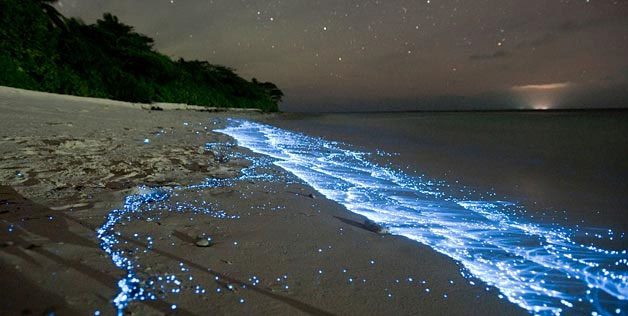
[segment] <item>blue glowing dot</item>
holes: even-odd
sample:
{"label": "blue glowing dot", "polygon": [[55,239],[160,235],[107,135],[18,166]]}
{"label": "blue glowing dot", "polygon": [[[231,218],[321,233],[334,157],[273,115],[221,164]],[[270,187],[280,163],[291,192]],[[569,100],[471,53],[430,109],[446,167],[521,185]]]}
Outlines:
{"label": "blue glowing dot", "polygon": [[177,305],[176,304],[172,304],[171,307],[172,311],[173,310],[177,309]]}
{"label": "blue glowing dot", "polygon": [[150,143],[150,139],[146,138],[145,138],[143,142],[145,144],[149,144]]}
{"label": "blue glowing dot", "polygon": [[241,304],[245,303],[245,301],[242,297],[241,299],[240,297],[239,302]]}
{"label": "blue glowing dot", "polygon": [[97,309],[94,313],[94,316],[98,316],[101,315],[100,311],[98,310]]}

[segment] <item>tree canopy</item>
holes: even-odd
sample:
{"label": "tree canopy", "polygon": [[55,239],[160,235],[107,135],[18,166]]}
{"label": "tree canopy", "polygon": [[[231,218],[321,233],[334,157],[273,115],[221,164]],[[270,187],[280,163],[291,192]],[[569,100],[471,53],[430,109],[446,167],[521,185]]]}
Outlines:
{"label": "tree canopy", "polygon": [[135,32],[133,27],[120,22],[116,16],[107,13],[93,24],[86,24],[76,18],[66,18],[55,9],[53,0],[0,0],[0,85],[59,93],[108,98],[133,102],[169,102],[221,107],[259,108],[265,111],[277,111],[284,94],[271,82],[248,81],[237,75],[233,69],[204,61],[179,59],[175,61],[153,49],[153,38]]}

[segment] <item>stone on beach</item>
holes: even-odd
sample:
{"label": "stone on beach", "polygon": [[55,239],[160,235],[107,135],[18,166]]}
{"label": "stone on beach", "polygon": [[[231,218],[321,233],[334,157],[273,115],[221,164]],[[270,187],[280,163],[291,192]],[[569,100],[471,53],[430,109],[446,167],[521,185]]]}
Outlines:
{"label": "stone on beach", "polygon": [[203,238],[199,238],[195,243],[196,246],[201,247],[208,247],[212,246],[211,238],[207,237]]}
{"label": "stone on beach", "polygon": [[367,218],[364,222],[364,228],[375,233],[384,235],[390,233],[388,229],[388,228],[373,221],[368,219]]}

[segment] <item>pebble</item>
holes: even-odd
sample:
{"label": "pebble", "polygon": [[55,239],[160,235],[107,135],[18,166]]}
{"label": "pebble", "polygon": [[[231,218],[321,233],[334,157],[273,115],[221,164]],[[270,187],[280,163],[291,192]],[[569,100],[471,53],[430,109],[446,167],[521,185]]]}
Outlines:
{"label": "pebble", "polygon": [[212,244],[210,239],[206,238],[199,238],[195,243],[196,246],[201,247],[210,247]]}
{"label": "pebble", "polygon": [[384,226],[374,222],[374,221],[367,219],[366,219],[363,224],[364,228],[370,231],[374,232],[378,234],[388,234],[390,233],[387,227]]}

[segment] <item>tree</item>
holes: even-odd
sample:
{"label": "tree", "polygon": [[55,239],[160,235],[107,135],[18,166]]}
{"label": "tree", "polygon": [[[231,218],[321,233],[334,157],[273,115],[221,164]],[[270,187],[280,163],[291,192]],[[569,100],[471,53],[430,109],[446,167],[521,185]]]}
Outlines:
{"label": "tree", "polygon": [[282,91],[274,84],[270,82],[259,82],[256,78],[252,78],[252,83],[256,84],[264,89],[274,103],[277,104],[281,103],[284,95]]}
{"label": "tree", "polygon": [[153,49],[153,39],[135,32],[133,27],[125,24],[112,14],[107,13],[94,24],[86,24],[74,18],[65,18],[54,7],[55,0],[0,0],[0,85],[87,96],[102,97],[134,102],[170,102],[222,107],[242,107],[259,108],[265,111],[277,111],[283,94],[273,83],[250,82],[237,75],[233,69],[204,61],[179,59],[175,61]]}
{"label": "tree", "polygon": [[44,12],[48,16],[49,22],[51,27],[56,27],[64,31],[67,31],[66,20],[64,16],[52,5],[59,0],[35,0],[39,5]]}

